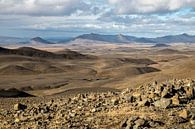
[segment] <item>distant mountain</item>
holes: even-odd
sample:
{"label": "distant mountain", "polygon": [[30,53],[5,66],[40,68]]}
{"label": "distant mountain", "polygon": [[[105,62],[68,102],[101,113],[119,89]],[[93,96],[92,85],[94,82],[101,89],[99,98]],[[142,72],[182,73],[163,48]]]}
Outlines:
{"label": "distant mountain", "polygon": [[159,43],[195,43],[195,36],[190,35],[183,33],[185,34],[175,35],[171,35],[160,37],[155,38],[151,39],[153,41]]}
{"label": "distant mountain", "polygon": [[55,44],[53,43],[48,41],[40,37],[34,37],[36,38],[32,38],[30,41],[31,43],[35,43],[48,44]]}
{"label": "distant mountain", "polygon": [[88,40],[89,41],[96,42],[97,40],[97,44],[99,42],[118,43],[151,43],[160,44],[179,43],[195,43],[195,36],[186,34],[174,35],[169,35],[161,37],[152,38],[142,37],[138,37],[120,34],[116,35],[107,35],[91,33],[89,34],[85,34],[78,36],[74,38],[65,38],[67,37],[61,38],[56,38],[50,41],[44,39],[40,37],[36,37],[31,39],[24,38],[10,37],[0,36],[0,44],[14,44],[12,43],[21,44],[43,44],[50,44],[61,43],[65,43],[74,42],[74,41],[79,43],[79,40],[84,42]]}
{"label": "distant mountain", "polygon": [[74,38],[70,41],[76,41],[74,40],[82,39],[96,41],[100,41],[112,43],[195,43],[195,36],[190,35],[186,34],[176,35],[170,35],[161,37],[153,38],[149,38],[141,37],[141,38],[133,36],[121,35],[123,34],[115,35],[104,35],[92,33],[90,34],[84,34]]}
{"label": "distant mountain", "polygon": [[138,38],[134,36],[129,36],[120,34],[116,35],[104,35],[92,33],[90,34],[84,34],[72,39],[72,41],[79,39],[84,39],[91,40],[100,41],[114,43],[128,43],[137,42],[148,43],[152,43],[154,42],[149,39],[145,38]]}

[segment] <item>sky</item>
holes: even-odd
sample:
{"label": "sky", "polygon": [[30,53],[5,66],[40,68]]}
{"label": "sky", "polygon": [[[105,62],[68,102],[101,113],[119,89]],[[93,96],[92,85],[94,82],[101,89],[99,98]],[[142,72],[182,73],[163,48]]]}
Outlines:
{"label": "sky", "polygon": [[38,36],[45,37],[74,37],[82,34],[89,33],[112,34],[120,34],[131,35],[141,37],[154,37],[168,35],[172,35],[184,33],[195,35],[195,0],[0,0],[0,36],[27,37],[34,37]]}

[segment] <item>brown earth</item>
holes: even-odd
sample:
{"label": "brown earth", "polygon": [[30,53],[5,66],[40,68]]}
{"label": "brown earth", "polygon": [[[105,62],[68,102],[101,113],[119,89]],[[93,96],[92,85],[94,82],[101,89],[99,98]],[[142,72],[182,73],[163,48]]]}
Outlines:
{"label": "brown earth", "polygon": [[[184,118],[178,117],[178,113],[189,106],[194,104],[194,100],[188,99],[188,103],[172,109],[162,110],[156,107],[141,107],[137,108],[134,104],[148,104],[147,101],[131,103],[130,105],[125,102],[121,101],[122,104],[112,105],[116,101],[111,99],[122,98],[118,93],[122,90],[128,88],[134,90],[138,87],[139,93],[146,94],[147,97],[151,96],[144,91],[151,91],[147,87],[150,82],[158,81],[159,83],[171,80],[176,78],[179,79],[185,78],[184,82],[189,78],[195,79],[195,45],[173,45],[168,48],[154,48],[153,45],[113,44],[86,44],[69,44],[56,47],[50,46],[40,47],[36,46],[32,47],[24,47],[8,49],[0,48],[0,124],[0,128],[17,128],[29,126],[29,127],[50,128],[58,127],[75,128],[89,127],[94,128],[129,128],[126,126],[137,126],[141,123],[140,127],[169,128],[173,127],[182,128],[194,127],[193,123],[194,117]],[[21,115],[21,111],[12,111],[15,104],[19,102],[28,106],[27,110]],[[75,115],[76,108],[82,106],[80,110],[89,110],[88,115],[83,115],[87,112],[80,112],[79,119]],[[32,118],[28,118],[31,109],[36,114],[28,124],[21,116],[28,120]],[[54,99],[55,104],[49,107],[49,114],[45,113],[46,108]],[[65,113],[66,121],[61,121],[64,117],[55,118],[62,112]],[[179,97],[183,97],[178,89],[173,88],[171,92],[178,91]],[[153,97],[149,102],[153,105],[155,101]],[[37,110],[43,114],[39,117],[36,113]],[[136,92],[133,92],[134,96],[140,95]],[[67,109],[67,112],[61,111],[62,108]],[[75,100],[67,101],[71,98],[76,98]],[[90,99],[95,96],[94,102]],[[87,98],[91,101],[85,103]],[[100,106],[102,103],[108,106]],[[166,120],[172,121],[166,124]],[[52,123],[46,126],[48,121]],[[26,106],[16,105],[23,108]],[[182,95],[188,92],[181,92]],[[178,103],[175,99],[173,103]],[[134,115],[136,118],[129,117]],[[59,120],[61,123],[55,123]],[[101,103],[98,107],[97,103]],[[97,111],[101,108],[101,112]],[[120,126],[122,122],[124,125]],[[170,114],[167,116],[164,114]],[[177,123],[180,122],[185,124]],[[82,122],[82,124],[77,124]]]}
{"label": "brown earth", "polygon": [[[148,83],[155,80],[160,81],[175,78],[195,78],[195,50],[193,44],[191,47],[187,46],[177,45],[167,48],[153,48],[152,46],[140,45],[135,46],[131,45],[116,45],[108,44],[96,45],[82,44],[79,46],[75,45],[60,46],[61,50],[54,48],[58,51],[53,51],[51,52],[30,47],[23,47],[11,49],[1,48],[0,51],[0,89],[11,88],[16,88],[33,95],[40,96],[50,95],[60,93],[74,88],[97,87],[121,89],[131,86],[132,88],[142,84]],[[49,50],[53,49],[47,46]]]}

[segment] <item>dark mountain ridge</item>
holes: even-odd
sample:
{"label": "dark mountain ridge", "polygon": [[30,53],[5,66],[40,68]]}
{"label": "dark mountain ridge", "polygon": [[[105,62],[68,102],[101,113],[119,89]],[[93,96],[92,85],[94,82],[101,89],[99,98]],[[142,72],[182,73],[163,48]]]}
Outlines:
{"label": "dark mountain ridge", "polygon": [[18,55],[32,57],[46,58],[59,59],[87,59],[92,58],[88,55],[84,55],[78,52],[73,51],[69,50],[68,50],[61,54],[55,53],[50,52],[37,49],[30,47],[23,47],[15,49],[11,49],[0,47],[0,55]]}
{"label": "dark mountain ridge", "polygon": [[40,43],[45,44],[55,44],[51,42],[44,39],[40,37],[34,37],[36,38],[32,38],[31,41],[32,42]]}

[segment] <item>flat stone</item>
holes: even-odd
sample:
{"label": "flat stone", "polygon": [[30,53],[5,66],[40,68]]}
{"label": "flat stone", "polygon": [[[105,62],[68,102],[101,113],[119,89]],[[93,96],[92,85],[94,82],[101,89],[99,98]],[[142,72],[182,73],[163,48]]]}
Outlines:
{"label": "flat stone", "polygon": [[154,106],[156,107],[163,108],[168,108],[171,104],[171,99],[169,99],[161,98],[161,99],[154,102]]}

